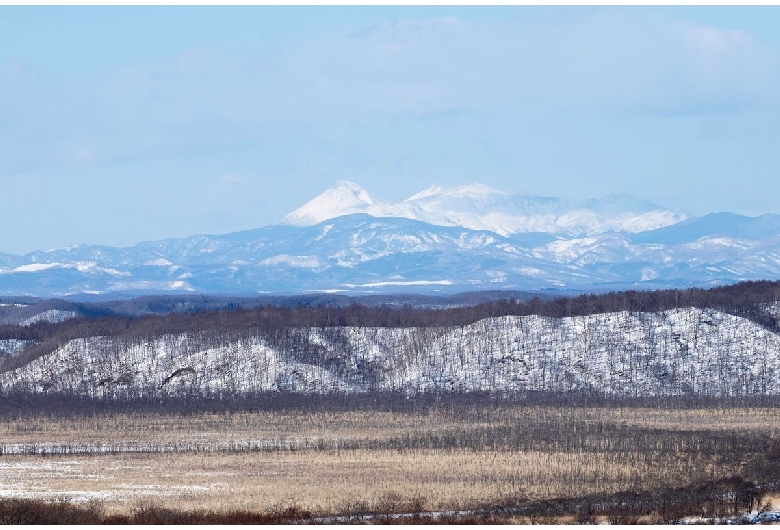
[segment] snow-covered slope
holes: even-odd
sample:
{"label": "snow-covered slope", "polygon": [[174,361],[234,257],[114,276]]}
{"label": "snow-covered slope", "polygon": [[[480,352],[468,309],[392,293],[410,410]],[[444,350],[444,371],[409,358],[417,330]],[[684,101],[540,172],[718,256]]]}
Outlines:
{"label": "snow-covered slope", "polygon": [[488,318],[467,326],[443,328],[292,328],[281,334],[265,335],[256,330],[234,338],[205,332],[163,336],[156,339],[128,342],[100,337],[72,340],[54,352],[21,368],[0,375],[2,390],[57,391],[96,395],[119,393],[132,396],[192,392],[207,394],[285,390],[304,392],[361,392],[371,390],[397,390],[411,393],[427,391],[475,391],[512,392],[530,390],[593,391],[609,395],[642,396],[694,394],[707,395],[780,394],[780,336],[749,320],[714,310],[689,308],[653,313],[618,312],[567,318],[553,318],[536,316]]}
{"label": "snow-covered slope", "polygon": [[344,215],[363,213],[378,217],[402,217],[442,226],[456,226],[477,230],[488,230],[504,235],[519,233],[538,232],[570,236],[598,234],[615,231],[635,233],[656,229],[686,220],[685,213],[665,210],[653,204],[636,200],[626,195],[615,196],[581,202],[548,197],[539,197],[507,193],[485,185],[476,184],[447,189],[431,187],[399,203],[392,204],[373,197],[359,185],[346,181],[340,181],[336,185],[283,218],[277,223],[298,226],[308,226]]}

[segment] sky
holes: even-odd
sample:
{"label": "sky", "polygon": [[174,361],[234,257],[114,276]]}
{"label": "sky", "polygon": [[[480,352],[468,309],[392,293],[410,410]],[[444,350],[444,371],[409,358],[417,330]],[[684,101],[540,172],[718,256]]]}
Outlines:
{"label": "sky", "polygon": [[76,244],[133,245],[141,241],[252,229],[270,224],[342,179],[356,182],[381,199],[397,202],[433,184],[448,187],[480,182],[510,192],[581,199],[624,193],[694,215],[726,210],[751,215],[780,212],[777,188],[780,148],[780,7],[310,7],[0,6],[0,252],[18,254]]}

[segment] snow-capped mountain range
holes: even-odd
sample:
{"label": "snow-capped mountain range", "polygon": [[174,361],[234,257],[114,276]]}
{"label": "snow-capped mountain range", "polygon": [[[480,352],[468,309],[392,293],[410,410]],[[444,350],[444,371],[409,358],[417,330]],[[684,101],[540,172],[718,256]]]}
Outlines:
{"label": "snow-capped mountain range", "polygon": [[430,188],[399,203],[385,203],[354,183],[342,181],[269,227],[222,235],[203,235],[143,243],[127,248],[82,245],[21,255],[0,254],[0,294],[59,297],[67,295],[178,292],[226,293],[303,292],[467,291],[485,289],[544,290],[588,290],[698,286],[732,283],[742,280],[780,278],[780,216],[769,214],[753,218],[730,213],[718,213],[696,218],[622,195],[581,202],[506,193],[480,184],[450,189]]}
{"label": "snow-capped mountain range", "polygon": [[637,233],[675,224],[688,218],[685,213],[668,211],[650,203],[638,201],[627,195],[614,196],[581,202],[575,202],[557,198],[529,196],[504,192],[481,184],[477,184],[448,189],[431,187],[399,203],[389,203],[378,199],[358,185],[347,181],[341,181],[335,186],[281,219],[278,223],[295,226],[311,226],[333,218],[360,213],[378,217],[405,218],[440,226],[454,226],[477,230],[488,230],[504,236],[520,233],[540,232],[570,237],[616,232]]}

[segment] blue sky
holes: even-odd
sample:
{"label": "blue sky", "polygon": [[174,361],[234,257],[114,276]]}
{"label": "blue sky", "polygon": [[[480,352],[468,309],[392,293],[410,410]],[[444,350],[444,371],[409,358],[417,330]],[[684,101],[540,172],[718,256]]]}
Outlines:
{"label": "blue sky", "polygon": [[356,181],[384,200],[399,201],[431,184],[449,187],[478,181],[507,191],[585,199],[623,192],[696,215],[725,210],[747,214],[780,213],[776,188],[780,148],[780,7],[498,7],[4,7],[0,8],[0,160],[0,252],[19,253],[80,243],[130,246],[142,240],[249,229],[269,224],[341,179]]}

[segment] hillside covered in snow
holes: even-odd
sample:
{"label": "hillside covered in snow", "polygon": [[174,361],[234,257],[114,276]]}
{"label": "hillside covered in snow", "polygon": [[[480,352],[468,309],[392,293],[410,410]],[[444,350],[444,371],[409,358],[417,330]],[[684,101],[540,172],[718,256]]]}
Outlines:
{"label": "hillside covered in snow", "polygon": [[[567,301],[500,302],[488,308],[505,314],[485,317],[480,307],[441,311],[323,307],[315,310],[320,324],[304,326],[297,310],[264,308],[170,317],[95,321],[105,332],[78,333],[89,328],[88,322],[29,325],[24,328],[31,338],[48,330],[65,329],[58,342],[30,339],[27,344],[9,343],[10,356],[39,351],[17,366],[9,364],[0,376],[0,391],[136,397],[186,394],[220,396],[279,391],[309,393],[394,391],[412,394],[423,392],[473,392],[520,393],[528,391],[583,392],[609,396],[732,395],[780,395],[780,334],[778,301],[715,307],[710,301],[691,306],[689,301],[722,299],[733,291],[671,291],[657,295],[614,294]],[[602,308],[622,305],[627,309],[606,311]],[[391,325],[373,325],[370,319],[378,319]],[[559,310],[572,316],[550,316]],[[12,332],[20,327],[3,329],[7,337]],[[660,309],[671,302],[681,307]]]}

